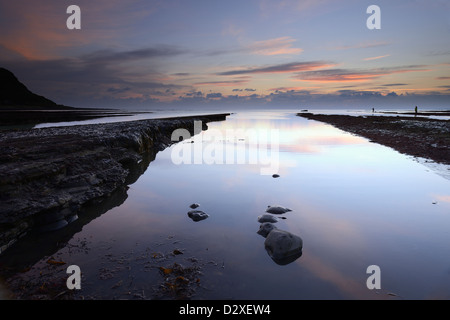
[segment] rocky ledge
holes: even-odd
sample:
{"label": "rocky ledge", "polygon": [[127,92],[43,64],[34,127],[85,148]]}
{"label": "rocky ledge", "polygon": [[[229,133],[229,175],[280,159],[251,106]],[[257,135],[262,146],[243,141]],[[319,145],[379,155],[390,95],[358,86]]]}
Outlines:
{"label": "rocky ledge", "polygon": [[26,130],[4,131],[0,137],[0,254],[13,244],[20,238],[31,231],[50,231],[61,228],[77,219],[83,207],[100,203],[116,191],[127,190],[131,175],[136,170],[130,170],[148,157],[152,158],[160,151],[174,143],[171,139],[172,132],[176,129],[184,128],[194,134],[194,120],[200,120],[203,124],[203,130],[207,129],[207,122],[225,120],[228,114],[145,120],[78,126],[49,128]]}
{"label": "rocky ledge", "polygon": [[360,116],[338,115],[331,115],[304,113],[298,113],[297,115],[311,120],[315,120],[330,124],[345,131],[367,138],[374,142],[390,147],[401,153],[413,156],[432,160],[440,164],[450,165],[450,120],[433,119],[419,116],[415,117],[399,116]]}

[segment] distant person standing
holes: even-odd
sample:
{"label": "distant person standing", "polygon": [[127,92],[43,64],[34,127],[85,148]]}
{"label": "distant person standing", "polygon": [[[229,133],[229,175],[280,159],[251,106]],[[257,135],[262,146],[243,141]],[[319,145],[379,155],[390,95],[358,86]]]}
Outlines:
{"label": "distant person standing", "polygon": [[418,112],[418,108],[416,105],[415,107],[415,114],[416,116]]}
{"label": "distant person standing", "polygon": [[374,107],[373,109],[372,107],[372,113],[376,112],[375,111]]}

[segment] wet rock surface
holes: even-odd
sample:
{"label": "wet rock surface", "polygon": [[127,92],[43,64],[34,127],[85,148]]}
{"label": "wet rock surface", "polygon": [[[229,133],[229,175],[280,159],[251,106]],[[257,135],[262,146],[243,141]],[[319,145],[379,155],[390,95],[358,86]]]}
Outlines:
{"label": "wet rock surface", "polygon": [[3,131],[0,137],[0,254],[15,243],[20,238],[32,230],[50,231],[63,227],[76,220],[83,207],[100,203],[117,191],[126,193],[128,183],[144,172],[138,169],[144,158],[154,159],[156,153],[175,143],[170,139],[173,130],[183,128],[194,134],[194,120],[203,121],[203,129],[207,129],[206,122],[224,120],[228,114],[211,115],[135,121],[78,126],[48,128],[28,130],[17,130]]}
{"label": "wet rock surface", "polygon": [[[302,238],[287,231],[279,229],[274,225],[279,219],[271,214],[282,215],[293,210],[279,205],[273,206],[269,205],[265,212],[272,213],[259,216],[257,220],[261,223],[257,233],[258,234],[265,238],[264,246],[270,258],[276,263],[280,265],[287,265],[302,256],[303,242]],[[280,217],[281,219],[285,219],[285,217]]]}
{"label": "wet rock surface", "polygon": [[282,206],[276,205],[274,206],[268,206],[268,209],[267,207],[266,212],[273,214],[283,214],[292,211],[291,209]]}
{"label": "wet rock surface", "polygon": [[273,230],[276,229],[276,226],[269,222],[265,222],[261,224],[259,229],[257,232],[257,233],[265,238],[266,238],[269,233]]}
{"label": "wet rock surface", "polygon": [[200,205],[198,203],[194,203],[190,205],[190,207],[191,209],[195,209],[199,207]]}
{"label": "wet rock surface", "polygon": [[208,214],[200,210],[190,210],[187,214],[192,220],[196,222],[207,219],[209,216]]}
{"label": "wet rock surface", "polygon": [[114,300],[118,299],[133,300],[165,300],[194,299],[203,292],[212,290],[213,285],[204,274],[215,274],[223,269],[223,265],[211,258],[204,259],[192,255],[197,253],[180,247],[182,240],[169,235],[152,244],[136,243],[131,250],[119,251],[114,248],[116,243],[115,238],[103,243],[102,250],[96,258],[101,263],[92,269],[85,265],[83,269],[89,269],[81,275],[81,290],[69,290],[65,284],[68,276],[66,269],[79,254],[87,254],[96,249],[90,238],[74,238],[62,248],[48,256],[43,257],[31,267],[27,266],[7,277],[5,284],[9,291],[4,293],[6,298],[16,300]]}
{"label": "wet rock surface", "polygon": [[299,258],[302,254],[303,243],[302,239],[298,236],[291,233],[287,231],[281,230],[275,228],[268,234],[264,243],[266,249],[269,255],[277,264],[281,265],[285,265],[290,263],[294,261]]}
{"label": "wet rock surface", "polygon": [[266,222],[275,223],[279,220],[277,218],[269,214],[266,214],[259,216],[257,220],[259,221],[258,222],[262,223]]}

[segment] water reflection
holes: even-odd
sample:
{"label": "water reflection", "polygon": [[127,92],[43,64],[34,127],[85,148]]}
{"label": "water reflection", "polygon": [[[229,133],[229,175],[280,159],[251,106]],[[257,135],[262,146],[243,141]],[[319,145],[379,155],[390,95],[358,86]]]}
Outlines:
{"label": "water reflection", "polygon": [[276,228],[269,232],[264,243],[265,248],[268,254],[276,264],[280,265],[286,265],[293,262],[302,256],[303,242],[302,238],[287,231]]}
{"label": "water reflection", "polygon": [[[284,116],[238,114],[213,128],[221,131],[224,138],[226,130],[254,128],[265,130],[278,129],[280,140],[280,178],[260,175],[260,165],[242,164],[199,164],[172,166],[170,160],[170,150],[159,155],[149,176],[145,175],[136,188],[154,192],[169,203],[173,193],[182,205],[171,203],[172,211],[185,213],[185,205],[198,200],[212,215],[200,224],[194,224],[182,229],[176,215],[165,216],[159,215],[162,226],[189,240],[185,246],[193,239],[208,246],[208,252],[218,254],[226,266],[218,280],[212,278],[207,280],[220,283],[221,293],[209,293],[206,297],[279,298],[295,299],[308,298],[393,298],[385,292],[395,292],[398,296],[411,297],[424,296],[448,277],[445,270],[450,266],[448,256],[430,255],[426,265],[420,257],[419,251],[432,249],[435,245],[443,249],[450,238],[442,226],[450,222],[445,214],[450,208],[444,201],[439,201],[440,208],[432,204],[431,196],[448,194],[449,186],[447,182],[432,174],[416,163],[392,150],[320,123]],[[263,204],[280,203],[294,210],[276,224],[277,228],[307,240],[308,250],[284,266],[283,274],[279,274],[279,265],[269,255],[255,229],[255,219],[261,215]],[[383,291],[376,293],[367,289],[365,271],[368,265],[379,264],[383,271],[405,278],[403,270],[408,269],[410,275],[417,273],[434,283],[428,287],[403,279],[400,283],[394,279],[383,278]],[[148,204],[154,213],[168,210],[163,200],[157,204]],[[266,280],[267,273],[276,274],[272,283]],[[240,136],[227,142],[236,145],[244,136]],[[245,139],[247,152],[251,152],[253,147]],[[430,220],[426,214],[431,213],[435,218]],[[245,283],[241,288],[236,282]]]}
{"label": "water reflection", "polygon": [[[450,257],[448,253],[450,238],[447,227],[450,223],[450,182],[434,174],[409,158],[392,150],[346,133],[327,125],[278,112],[235,114],[224,122],[211,124],[210,129],[220,130],[224,138],[227,129],[259,128],[264,130],[279,129],[279,178],[273,180],[272,175],[261,175],[260,164],[173,164],[172,147],[160,152],[142,176],[129,186],[126,201],[86,224],[70,240],[89,238],[89,253],[70,252],[67,246],[57,250],[61,257],[79,265],[90,286],[85,286],[83,294],[106,298],[124,298],[123,293],[132,289],[126,286],[110,289],[118,282],[128,283],[129,278],[149,298],[160,277],[160,267],[168,268],[156,253],[167,255],[177,249],[184,253],[176,256],[180,264],[191,263],[191,258],[212,263],[202,270],[201,285],[205,290],[196,292],[195,299],[387,299],[398,297],[417,300],[432,297],[450,298]],[[366,267],[373,264],[379,265],[382,273],[382,289],[376,292],[367,289]],[[293,210],[277,217],[277,222],[257,221],[265,214],[266,204],[277,204]],[[100,269],[116,270],[113,258],[125,256],[128,269],[121,269],[120,278],[103,279]],[[201,203],[200,209],[209,214],[209,218],[194,224],[187,216],[189,204]],[[272,233],[276,237],[277,231],[286,240],[291,234],[296,241],[270,241],[283,249],[280,256],[272,245],[264,245]],[[244,139],[247,155],[255,148]],[[265,233],[265,237],[256,230],[258,224],[264,225]],[[242,136],[226,143],[237,144]],[[193,145],[203,136],[192,137]],[[307,241],[307,250],[303,250],[303,241]],[[151,263],[161,263],[145,269]]]}
{"label": "water reflection", "polygon": [[[116,190],[108,197],[100,199],[88,204],[81,209],[77,219],[63,228],[50,232],[43,233],[40,229],[32,231],[28,235],[21,239],[13,246],[0,256],[0,264],[2,267],[2,275],[5,277],[11,276],[18,271],[26,270],[44,257],[48,257],[54,255],[57,251],[66,246],[69,241],[78,233],[82,231],[83,227],[110,210],[123,204],[128,197],[128,187],[125,185]],[[128,185],[135,182],[138,178],[146,169],[151,161],[154,160],[156,153],[150,152],[143,156],[143,161],[129,166],[129,174],[126,179]]]}
{"label": "water reflection", "polygon": [[[104,197],[96,198],[83,205],[78,213],[73,220],[68,223],[64,220],[65,223],[63,227],[51,229],[46,226],[33,229],[27,235],[20,239],[10,248],[0,255],[0,275],[6,278],[14,274],[19,271],[28,270],[30,266],[35,264],[44,257],[48,257],[53,255],[61,249],[65,247],[74,236],[82,231],[83,227],[112,209],[120,206],[125,202],[128,197],[129,186],[135,183],[145,172],[152,161],[154,161],[156,156],[159,151],[155,148],[146,148],[141,155],[141,159],[137,162],[131,160],[122,164],[127,168],[128,172],[123,185],[119,186],[110,194]],[[219,115],[216,119],[210,121],[221,121],[225,120],[225,116]],[[202,123],[199,131],[208,129],[207,123]],[[198,134],[198,132],[189,132],[193,135]]]}

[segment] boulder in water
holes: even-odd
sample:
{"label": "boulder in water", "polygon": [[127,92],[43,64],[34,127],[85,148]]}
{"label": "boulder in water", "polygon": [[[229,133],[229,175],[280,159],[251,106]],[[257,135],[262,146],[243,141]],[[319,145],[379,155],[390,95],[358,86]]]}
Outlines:
{"label": "boulder in water", "polygon": [[290,263],[294,261],[299,258],[302,254],[303,241],[300,237],[293,234],[287,231],[281,230],[276,228],[271,231],[268,234],[265,241],[265,248],[267,252],[274,262],[280,265],[285,265]]}
{"label": "boulder in water", "polygon": [[268,222],[265,222],[261,224],[259,229],[257,232],[257,233],[265,238],[266,238],[269,233],[275,229],[277,229],[272,223]]}
{"label": "boulder in water", "polygon": [[287,212],[292,211],[291,209],[284,207],[280,206],[276,205],[278,206],[268,206],[268,209],[267,207],[266,212],[274,214],[283,214]]}
{"label": "boulder in water", "polygon": [[273,216],[268,214],[265,214],[258,217],[258,222],[262,223],[266,222],[275,223],[279,220],[277,218]]}
{"label": "boulder in water", "polygon": [[190,207],[191,209],[195,209],[199,207],[200,205],[198,203],[194,203],[190,205]]}

